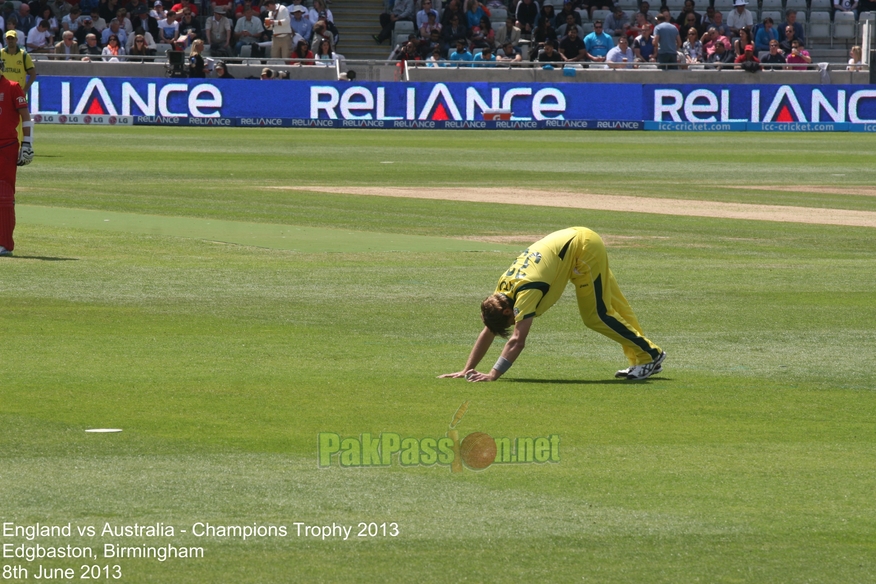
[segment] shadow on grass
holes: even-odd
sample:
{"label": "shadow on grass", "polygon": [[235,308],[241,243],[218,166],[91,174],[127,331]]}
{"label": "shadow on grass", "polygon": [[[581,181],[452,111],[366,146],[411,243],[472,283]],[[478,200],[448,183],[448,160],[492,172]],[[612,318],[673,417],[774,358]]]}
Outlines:
{"label": "shadow on grass", "polygon": [[503,381],[515,383],[553,384],[590,385],[627,385],[631,386],[661,380],[669,380],[666,378],[653,376],[645,380],[607,379],[543,379],[521,378],[510,378]]}
{"label": "shadow on grass", "polygon": [[43,261],[79,261],[79,258],[50,257],[44,256],[33,256],[19,255],[15,255],[10,258],[13,259],[25,259]]}

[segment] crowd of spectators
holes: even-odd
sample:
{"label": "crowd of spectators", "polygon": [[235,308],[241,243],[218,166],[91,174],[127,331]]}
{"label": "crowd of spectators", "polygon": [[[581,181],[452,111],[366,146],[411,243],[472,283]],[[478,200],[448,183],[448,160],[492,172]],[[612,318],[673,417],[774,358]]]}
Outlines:
{"label": "crowd of spectators", "polygon": [[[262,3],[257,0],[98,0],[80,0],[75,5],[66,0],[33,0],[16,6],[11,0],[0,4],[0,26],[5,32],[13,31],[20,47],[31,53],[48,53],[50,58],[116,61],[155,56],[160,48],[192,52],[199,40],[194,56],[199,58],[209,50],[210,57],[236,57],[245,52],[254,57],[270,57],[279,39],[288,49],[279,57],[290,59],[290,65],[305,65],[334,59],[340,34],[325,0],[315,0],[308,6],[297,0],[281,8],[289,14],[286,23],[277,18],[280,6],[269,0]],[[302,57],[292,56],[293,49]]]}
{"label": "crowd of spectators", "polygon": [[[699,11],[695,0],[686,0],[680,11],[673,14],[665,4],[654,11],[647,0],[639,2],[638,9],[629,13],[611,0],[565,0],[560,8],[534,0],[445,0],[444,6],[436,5],[438,0],[391,0],[380,19],[381,31],[373,37],[379,44],[391,39],[399,21],[411,21],[415,32],[408,34],[406,42],[399,42],[390,58],[401,60],[424,60],[431,66],[442,66],[442,62],[519,61],[524,58],[543,63],[602,63],[611,68],[634,68],[645,62],[676,69],[706,63],[755,71],[764,68],[804,68],[813,61],[806,49],[805,32],[794,9],[785,10],[783,23],[767,15],[758,23],[746,0],[735,0],[732,10],[723,13],[711,6]],[[834,0],[837,10],[860,10],[860,2],[876,4],[876,0]],[[607,17],[592,21],[592,30],[586,32],[582,24],[582,14],[589,20],[596,10],[608,11]],[[497,11],[502,12],[497,20],[493,15]]]}

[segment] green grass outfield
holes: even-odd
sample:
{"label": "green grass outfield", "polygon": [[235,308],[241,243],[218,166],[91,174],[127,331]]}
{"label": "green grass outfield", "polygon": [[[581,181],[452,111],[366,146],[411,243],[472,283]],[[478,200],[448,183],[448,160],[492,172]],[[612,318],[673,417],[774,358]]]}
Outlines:
{"label": "green grass outfield", "polygon": [[[36,569],[83,565],[121,565],[123,582],[199,583],[332,582],[873,582],[876,576],[876,229],[281,191],[261,187],[295,185],[473,186],[572,190],[665,197],[876,211],[876,196],[727,189],[727,185],[792,184],[876,187],[875,138],[866,135],[384,131],[37,127],[35,163],[20,170],[16,258],[0,258],[0,523],[72,525],[72,536],[34,539],[0,536],[1,544],[94,547],[99,559],[27,561],[5,557],[0,565]],[[462,367],[478,330],[478,304],[521,248],[477,238],[542,233],[582,224],[606,236],[613,270],[648,334],[669,352],[663,374],[641,383],[614,380],[613,372],[626,365],[618,345],[582,327],[571,292],[535,324],[525,352],[501,382],[480,385],[435,377]],[[495,465],[481,472],[451,473],[447,466],[318,469],[317,434],[397,433],[407,438],[441,437],[458,406],[472,402],[458,430],[511,438],[560,435],[559,463]],[[104,559],[104,544],[203,547],[202,559]],[[190,530],[196,524],[287,526],[288,537],[196,537]],[[100,536],[106,522],[114,526],[162,523],[176,528],[173,538]],[[294,523],[353,526],[350,540],[297,537]],[[356,537],[359,522],[397,523],[399,536]],[[85,428],[123,428],[121,434],[85,434]],[[77,526],[96,526],[96,536],[78,535]]]}

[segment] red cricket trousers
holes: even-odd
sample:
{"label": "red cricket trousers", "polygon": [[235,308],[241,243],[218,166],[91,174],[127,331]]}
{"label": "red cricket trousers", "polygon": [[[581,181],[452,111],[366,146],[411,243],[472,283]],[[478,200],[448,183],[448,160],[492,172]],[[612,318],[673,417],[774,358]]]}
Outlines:
{"label": "red cricket trousers", "polygon": [[18,140],[0,145],[0,245],[10,251],[14,249],[13,233],[16,221],[14,203],[15,186],[19,148]]}

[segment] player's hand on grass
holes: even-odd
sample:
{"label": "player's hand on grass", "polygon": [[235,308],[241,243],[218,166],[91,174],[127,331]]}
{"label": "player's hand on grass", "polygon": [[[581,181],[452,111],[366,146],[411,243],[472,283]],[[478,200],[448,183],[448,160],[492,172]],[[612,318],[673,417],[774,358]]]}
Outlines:
{"label": "player's hand on grass", "polygon": [[438,378],[460,378],[465,377],[467,372],[475,370],[471,369],[467,371],[465,371],[465,370],[457,372],[440,375],[439,374]]}
{"label": "player's hand on grass", "polygon": [[466,380],[470,382],[484,382],[495,381],[492,371],[489,373],[482,373],[472,370],[465,374]]}

